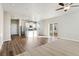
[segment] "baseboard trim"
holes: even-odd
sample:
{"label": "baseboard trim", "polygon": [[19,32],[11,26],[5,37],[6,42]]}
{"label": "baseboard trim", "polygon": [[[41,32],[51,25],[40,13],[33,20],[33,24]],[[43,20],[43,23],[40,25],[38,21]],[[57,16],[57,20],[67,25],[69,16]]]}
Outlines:
{"label": "baseboard trim", "polygon": [[72,41],[79,42],[79,40],[78,39],[74,39],[66,37],[59,37],[59,39],[71,40]]}

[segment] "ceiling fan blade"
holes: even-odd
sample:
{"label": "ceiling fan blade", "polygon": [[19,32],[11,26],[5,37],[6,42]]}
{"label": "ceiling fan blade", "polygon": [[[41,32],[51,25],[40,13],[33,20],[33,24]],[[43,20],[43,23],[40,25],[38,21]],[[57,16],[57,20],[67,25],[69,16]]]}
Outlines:
{"label": "ceiling fan blade", "polygon": [[73,5],[70,7],[79,7],[79,5]]}
{"label": "ceiling fan blade", "polygon": [[62,7],[57,9],[56,10],[56,11],[64,9],[64,7]]}
{"label": "ceiling fan blade", "polygon": [[59,5],[64,6],[64,3],[59,3]]}

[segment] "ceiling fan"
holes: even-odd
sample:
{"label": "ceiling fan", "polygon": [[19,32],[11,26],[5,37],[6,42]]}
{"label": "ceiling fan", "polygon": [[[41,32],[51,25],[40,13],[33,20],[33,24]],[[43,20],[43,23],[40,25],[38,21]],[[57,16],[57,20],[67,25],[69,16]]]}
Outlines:
{"label": "ceiling fan", "polygon": [[57,4],[61,6],[61,7],[57,9],[56,10],[56,11],[63,10],[66,12],[68,10],[72,7],[79,7],[79,5],[74,5],[74,3],[59,3]]}

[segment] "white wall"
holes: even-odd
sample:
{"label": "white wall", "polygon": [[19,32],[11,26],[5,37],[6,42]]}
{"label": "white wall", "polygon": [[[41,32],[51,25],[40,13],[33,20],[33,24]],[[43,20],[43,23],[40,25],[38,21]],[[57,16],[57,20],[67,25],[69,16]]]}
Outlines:
{"label": "white wall", "polygon": [[58,23],[58,33],[60,38],[62,38],[72,40],[79,41],[79,8],[78,10],[70,11],[67,13],[59,17],[48,19],[43,21],[43,23],[41,23],[41,26],[44,26],[42,28],[45,30],[42,30],[42,34],[47,35],[48,33],[48,29],[47,31],[48,27],[48,24],[51,23]]}
{"label": "white wall", "polygon": [[40,29],[39,28],[39,33],[40,35],[44,35],[44,25],[45,27],[44,23],[46,23],[42,20],[43,21],[39,21]]}
{"label": "white wall", "polygon": [[3,9],[1,5],[0,3],[0,48],[3,42]]}
{"label": "white wall", "polygon": [[9,13],[5,12],[4,13],[4,41],[11,40],[11,35],[10,31],[11,21],[11,17]]}

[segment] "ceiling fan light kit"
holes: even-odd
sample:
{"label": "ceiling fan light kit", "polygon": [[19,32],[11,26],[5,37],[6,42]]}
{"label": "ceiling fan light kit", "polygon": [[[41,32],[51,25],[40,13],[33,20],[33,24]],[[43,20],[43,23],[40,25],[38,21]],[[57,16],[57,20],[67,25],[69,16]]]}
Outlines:
{"label": "ceiling fan light kit", "polygon": [[66,6],[65,8],[64,6],[64,11],[66,11],[70,9],[70,6]]}

